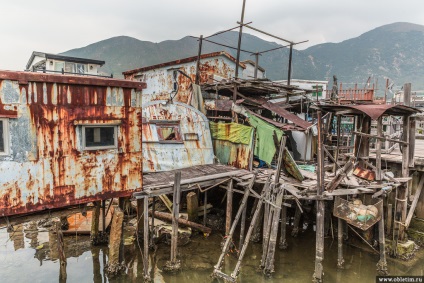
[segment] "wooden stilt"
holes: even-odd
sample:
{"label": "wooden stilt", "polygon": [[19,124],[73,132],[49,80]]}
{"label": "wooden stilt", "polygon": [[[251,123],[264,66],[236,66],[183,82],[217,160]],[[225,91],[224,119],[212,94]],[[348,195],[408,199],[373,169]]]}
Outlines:
{"label": "wooden stilt", "polygon": [[287,221],[287,207],[284,205],[283,204],[281,211],[281,232],[279,245],[279,249],[284,250],[288,248],[288,244],[286,239]]}
{"label": "wooden stilt", "polygon": [[143,218],[144,202],[144,198],[142,199],[138,199],[136,200],[137,204],[137,229],[136,233],[141,237],[143,235],[144,229],[144,222],[142,218]]}
{"label": "wooden stilt", "polygon": [[378,272],[382,275],[386,275],[388,274],[387,267],[386,255],[385,240],[385,233],[384,228],[385,230],[384,219],[384,213],[382,213],[381,218],[381,219],[378,224],[379,236],[380,257],[380,259],[378,263],[377,264],[377,268]]}
{"label": "wooden stilt", "polygon": [[244,242],[245,229],[246,219],[246,215],[247,205],[246,205],[243,210],[242,215],[240,229],[240,235],[239,248],[238,255],[240,255],[240,251]]}
{"label": "wooden stilt", "polygon": [[181,189],[180,185],[181,179],[181,171],[177,171],[175,174],[174,186],[173,201],[173,208],[172,227],[171,250],[171,254],[170,261],[166,262],[165,270],[175,272],[181,270],[181,264],[177,257],[178,235],[178,223],[179,213],[180,199]]}
{"label": "wooden stilt", "polygon": [[67,262],[65,254],[65,250],[63,238],[63,234],[61,228],[61,224],[60,222],[56,222],[56,226],[57,244],[59,261],[60,265],[59,282],[66,282],[67,280],[67,275],[66,268]]}
{"label": "wooden stilt", "polygon": [[149,231],[148,220],[149,216],[148,211],[148,198],[147,196],[142,199],[143,213],[143,239],[144,237],[143,244],[144,249],[143,260],[143,266],[144,280],[146,281],[150,281],[149,262]]}
{"label": "wooden stilt", "polygon": [[[382,140],[380,139],[376,139],[376,179],[377,181],[381,181],[382,180],[381,159],[381,154]],[[382,118],[383,117],[379,117],[377,121],[377,136],[381,137],[383,135],[382,128],[383,130]]]}
{"label": "wooden stilt", "polygon": [[154,228],[155,226],[154,221],[155,219],[156,197],[153,197],[152,206],[151,220],[150,237],[149,245],[152,249],[154,246],[154,236],[153,238],[154,232]]}
{"label": "wooden stilt", "polygon": [[392,220],[393,209],[393,205],[391,203],[387,205],[387,219],[386,223],[388,234],[391,234],[392,222],[393,218]]}
{"label": "wooden stilt", "polygon": [[283,192],[284,190],[279,186],[277,187],[276,188],[277,192],[275,193],[277,194],[275,203],[276,207],[273,214],[272,225],[271,233],[270,234],[268,246],[267,257],[265,264],[264,274],[269,277],[274,271],[274,258],[277,239],[281,209],[282,202],[283,198]]}
{"label": "wooden stilt", "polygon": [[337,266],[339,269],[343,269],[344,267],[343,248],[343,220],[340,218],[338,218],[338,230],[337,228],[338,236],[338,259]]}
{"label": "wooden stilt", "polygon": [[294,219],[294,227],[291,234],[293,238],[294,237],[298,237],[297,236],[299,232],[299,227],[301,215],[301,212],[298,206],[296,204],[296,207]]}
{"label": "wooden stilt", "polygon": [[256,179],[256,175],[254,175],[248,188],[246,188],[243,196],[241,204],[238,210],[232,225],[229,233],[223,246],[221,255],[220,256],[217,263],[214,267],[213,277],[214,276],[219,277],[223,274],[221,271],[225,257],[233,240],[233,236],[237,225],[240,219],[250,193],[250,191],[253,186]]}
{"label": "wooden stilt", "polygon": [[110,275],[115,275],[119,273],[123,268],[120,261],[122,233],[123,222],[124,214],[122,210],[119,207],[115,207],[114,213],[112,219],[110,235],[109,250],[109,261],[107,265],[107,273]]}
{"label": "wooden stilt", "polygon": [[196,193],[194,192],[189,192],[186,197],[187,202],[187,206],[188,220],[194,222],[196,222],[198,218],[198,197]]}
{"label": "wooden stilt", "polygon": [[336,127],[337,135],[336,148],[334,156],[335,161],[333,168],[333,172],[336,173],[337,169],[337,165],[339,154],[340,143],[341,135],[341,115],[337,115],[337,129]]}
{"label": "wooden stilt", "polygon": [[203,219],[203,225],[206,226],[207,218],[207,200],[208,202],[207,197],[208,191],[205,191],[204,194],[204,204]]}
{"label": "wooden stilt", "polygon": [[[318,199],[316,205],[317,205],[316,224],[316,248],[315,265],[315,269],[313,277],[314,282],[322,282],[323,278],[323,269],[322,262],[324,258],[324,226],[325,206],[323,200]],[[319,110],[317,111],[318,127],[318,145],[317,156],[318,162],[317,171],[318,175],[317,182],[317,195],[318,197],[322,196],[324,188],[324,170],[323,149],[322,130],[321,111]]]}
{"label": "wooden stilt", "polygon": [[92,249],[91,251],[92,255],[93,273],[93,282],[96,283],[102,283],[102,278],[100,261],[99,256],[99,251],[97,250]]}
{"label": "wooden stilt", "polygon": [[[263,249],[262,253],[261,266],[260,264],[261,269],[265,269],[266,263],[268,248],[270,237],[272,222],[272,218],[274,213],[275,207],[270,205],[266,221],[264,218],[263,245]],[[270,196],[267,200],[273,203],[275,202],[275,195],[271,193],[268,193]],[[275,184],[271,184],[271,190],[274,190]]]}
{"label": "wooden stilt", "polygon": [[226,226],[225,235],[228,235],[231,228],[232,211],[233,193],[233,179],[232,179],[228,181],[227,190],[227,197],[226,216]]}
{"label": "wooden stilt", "polygon": [[100,206],[100,201],[95,201],[94,203],[93,201],[94,207],[92,211],[92,217],[91,230],[90,237],[91,243],[94,245],[96,245],[100,242],[98,241],[99,235],[99,226]]}
{"label": "wooden stilt", "polygon": [[[252,234],[251,239],[252,242],[256,243],[260,241],[261,239],[261,230],[263,222],[262,220],[264,216],[264,210],[262,204],[261,206],[257,220],[255,223]],[[256,202],[256,206],[255,204],[254,207],[258,207],[257,206],[259,202]],[[252,218],[253,220],[253,215]]]}

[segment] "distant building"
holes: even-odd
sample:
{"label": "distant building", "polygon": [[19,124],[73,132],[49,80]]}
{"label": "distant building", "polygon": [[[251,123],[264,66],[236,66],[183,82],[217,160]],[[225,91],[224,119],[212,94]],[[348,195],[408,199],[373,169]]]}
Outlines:
{"label": "distant building", "polygon": [[[291,79],[290,81],[290,85],[298,87],[305,90],[312,90],[312,92],[307,94],[310,99],[317,99],[317,95],[319,100],[324,99],[330,98],[331,91],[332,90],[328,91],[328,81],[311,80]],[[282,81],[278,81],[276,82],[287,84],[287,80],[280,80]],[[293,99],[297,99],[294,96]]]}
{"label": "distant building", "polygon": [[[186,103],[191,92],[191,84],[195,82],[196,74],[197,56],[186,58],[136,69],[123,72],[125,79],[146,82],[148,87],[143,90],[143,101],[168,100],[172,92],[176,93],[174,100]],[[209,83],[231,79],[235,77],[236,59],[224,51],[220,51],[201,55],[200,66],[200,84]],[[243,79],[252,79],[254,71],[254,61],[239,62],[239,77]],[[265,72],[264,68],[258,67],[258,78],[264,78]]]}
{"label": "distant building", "polygon": [[34,51],[31,56],[26,66],[26,71],[37,72],[60,73],[65,74],[88,75],[99,75],[99,68],[105,64],[105,61],[82,58],[73,57],[61,55],[52,54]]}

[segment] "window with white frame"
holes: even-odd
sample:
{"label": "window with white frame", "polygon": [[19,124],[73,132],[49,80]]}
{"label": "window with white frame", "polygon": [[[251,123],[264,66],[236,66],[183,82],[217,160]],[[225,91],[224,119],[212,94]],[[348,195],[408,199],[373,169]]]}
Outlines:
{"label": "window with white frame", "polygon": [[9,150],[8,139],[9,138],[8,133],[8,119],[4,118],[0,118],[0,155],[5,155],[9,154]]}
{"label": "window with white frame", "polygon": [[84,125],[82,128],[83,150],[113,149],[118,147],[117,141],[118,125]]}

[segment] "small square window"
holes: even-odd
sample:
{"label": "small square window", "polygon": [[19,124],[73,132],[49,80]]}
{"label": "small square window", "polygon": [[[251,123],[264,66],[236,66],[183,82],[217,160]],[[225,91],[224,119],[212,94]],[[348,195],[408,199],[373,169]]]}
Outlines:
{"label": "small square window", "polygon": [[117,126],[94,126],[82,126],[83,146],[85,150],[109,149],[117,148]]}
{"label": "small square window", "polygon": [[181,133],[180,135],[179,125],[173,125],[165,124],[163,125],[156,125],[159,141],[160,142],[164,142],[173,143],[178,142],[176,143],[182,142]]}
{"label": "small square window", "polygon": [[8,141],[9,136],[8,135],[8,119],[2,118],[0,118],[0,155],[7,155],[9,154]]}

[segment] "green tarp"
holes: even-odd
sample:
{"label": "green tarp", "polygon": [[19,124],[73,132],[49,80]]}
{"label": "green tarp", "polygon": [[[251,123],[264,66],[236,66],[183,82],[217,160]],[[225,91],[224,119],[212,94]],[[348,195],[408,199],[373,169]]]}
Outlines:
{"label": "green tarp", "polygon": [[275,132],[279,142],[283,134],[283,131],[272,125],[257,117],[253,115],[247,114],[249,119],[248,121],[250,125],[256,129],[256,134],[255,147],[254,154],[260,159],[264,161],[269,164],[271,163],[276,151],[274,140],[274,132]]}
{"label": "green tarp", "polygon": [[230,142],[244,144],[249,145],[251,140],[252,131],[252,127],[247,126],[235,123],[220,123],[210,122],[210,128],[212,136],[212,139],[230,141]]}

